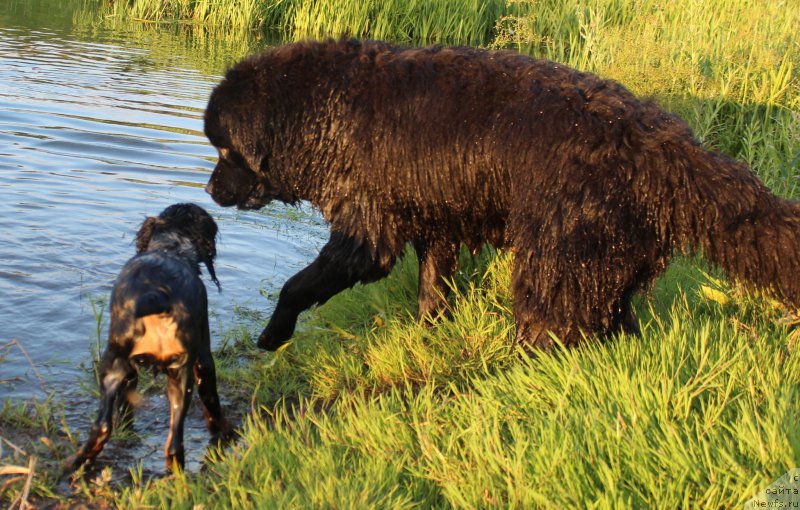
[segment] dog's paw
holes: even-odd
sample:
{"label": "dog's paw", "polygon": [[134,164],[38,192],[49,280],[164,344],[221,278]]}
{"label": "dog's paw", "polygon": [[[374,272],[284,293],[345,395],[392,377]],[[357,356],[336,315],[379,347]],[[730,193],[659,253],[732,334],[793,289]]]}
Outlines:
{"label": "dog's paw", "polygon": [[216,431],[212,432],[210,444],[216,444],[222,446],[226,446],[234,443],[240,439],[241,435],[240,431],[230,422],[226,419],[223,418]]}
{"label": "dog's paw", "polygon": [[274,352],[290,339],[294,332],[296,321],[296,315],[292,315],[284,313],[280,310],[276,310],[269,322],[259,337],[257,344],[259,348]]}
{"label": "dog's paw", "polygon": [[173,474],[184,469],[185,462],[183,445],[172,445],[167,451],[165,455],[165,462],[167,471],[173,473]]}
{"label": "dog's paw", "polygon": [[281,347],[288,340],[283,340],[277,337],[270,333],[269,328],[265,328],[258,338],[257,345],[260,349],[263,349],[269,351],[274,351]]}
{"label": "dog's paw", "polygon": [[62,465],[62,470],[63,474],[67,475],[71,475],[87,462],[87,458],[83,455],[78,452],[66,458]]}

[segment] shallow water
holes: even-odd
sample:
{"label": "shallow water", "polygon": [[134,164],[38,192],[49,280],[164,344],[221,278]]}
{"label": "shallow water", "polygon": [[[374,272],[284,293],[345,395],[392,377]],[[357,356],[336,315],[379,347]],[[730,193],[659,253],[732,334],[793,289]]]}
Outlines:
{"label": "shallow water", "polygon": [[[110,28],[102,24],[82,22],[73,2],[0,0],[0,299],[0,347],[15,338],[32,359],[33,366],[17,346],[0,350],[0,400],[39,398],[50,392],[69,404],[69,425],[84,437],[87,417],[93,414],[96,405],[78,383],[91,383],[86,368],[98,333],[91,300],[106,300],[119,269],[134,253],[133,236],[146,215],[155,215],[172,203],[190,201],[205,207],[217,221],[222,235],[218,245],[217,273],[224,292],[218,294],[208,280],[213,341],[218,345],[220,333],[237,322],[236,306],[270,312],[274,303],[264,295],[274,294],[285,280],[314,257],[327,236],[327,229],[317,214],[306,206],[296,209],[275,203],[256,213],[217,207],[203,189],[217,156],[202,134],[202,115],[208,95],[228,63],[235,61],[242,47],[191,38],[191,34],[149,28]],[[202,453],[202,424],[195,418],[187,431],[187,454],[196,460]],[[166,415],[146,409],[159,406],[158,399],[144,408],[143,428],[158,423],[159,433],[166,434]],[[163,435],[142,446],[160,467]],[[105,310],[103,325],[109,324]]]}

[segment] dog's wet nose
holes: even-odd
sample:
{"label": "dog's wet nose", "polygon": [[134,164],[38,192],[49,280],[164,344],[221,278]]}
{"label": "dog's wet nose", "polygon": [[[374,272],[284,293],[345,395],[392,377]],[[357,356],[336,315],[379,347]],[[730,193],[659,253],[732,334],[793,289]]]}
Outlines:
{"label": "dog's wet nose", "polygon": [[209,181],[205,187],[205,192],[210,195],[213,195],[213,189],[211,181]]}

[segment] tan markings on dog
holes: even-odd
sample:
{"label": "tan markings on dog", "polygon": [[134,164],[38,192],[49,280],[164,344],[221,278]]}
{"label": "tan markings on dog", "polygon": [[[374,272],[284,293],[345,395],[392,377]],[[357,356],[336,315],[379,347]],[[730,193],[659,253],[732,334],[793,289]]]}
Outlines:
{"label": "tan markings on dog", "polygon": [[144,328],[144,332],[142,336],[137,339],[129,356],[132,357],[143,354],[150,354],[162,362],[165,362],[181,355],[185,354],[185,348],[176,336],[177,325],[172,316],[165,314],[151,315],[142,317]]}

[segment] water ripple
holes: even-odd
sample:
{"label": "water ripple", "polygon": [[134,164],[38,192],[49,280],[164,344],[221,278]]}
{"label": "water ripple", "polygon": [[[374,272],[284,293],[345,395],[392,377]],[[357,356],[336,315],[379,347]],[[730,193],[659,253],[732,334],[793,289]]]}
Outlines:
{"label": "water ripple", "polygon": [[[71,33],[0,26],[0,245],[0,344],[17,337],[50,379],[77,378],[95,340],[95,323],[89,299],[107,298],[112,282],[124,262],[134,253],[133,241],[136,229],[146,215],[156,214],[172,202],[193,201],[207,208],[220,224],[221,238],[217,271],[225,293],[210,293],[212,311],[219,318],[211,328],[231,326],[234,303],[266,310],[272,305],[260,295],[262,285],[269,294],[313,257],[326,236],[326,228],[314,212],[303,207],[299,220],[287,221],[284,206],[275,204],[260,212],[242,212],[216,207],[202,190],[217,156],[202,134],[202,116],[207,97],[220,76],[202,73],[177,56],[136,45],[119,34],[98,35],[94,41],[79,40]],[[31,380],[26,362],[12,357],[1,365],[2,379]],[[38,385],[25,383],[0,385],[0,397],[26,397],[36,392]]]}

